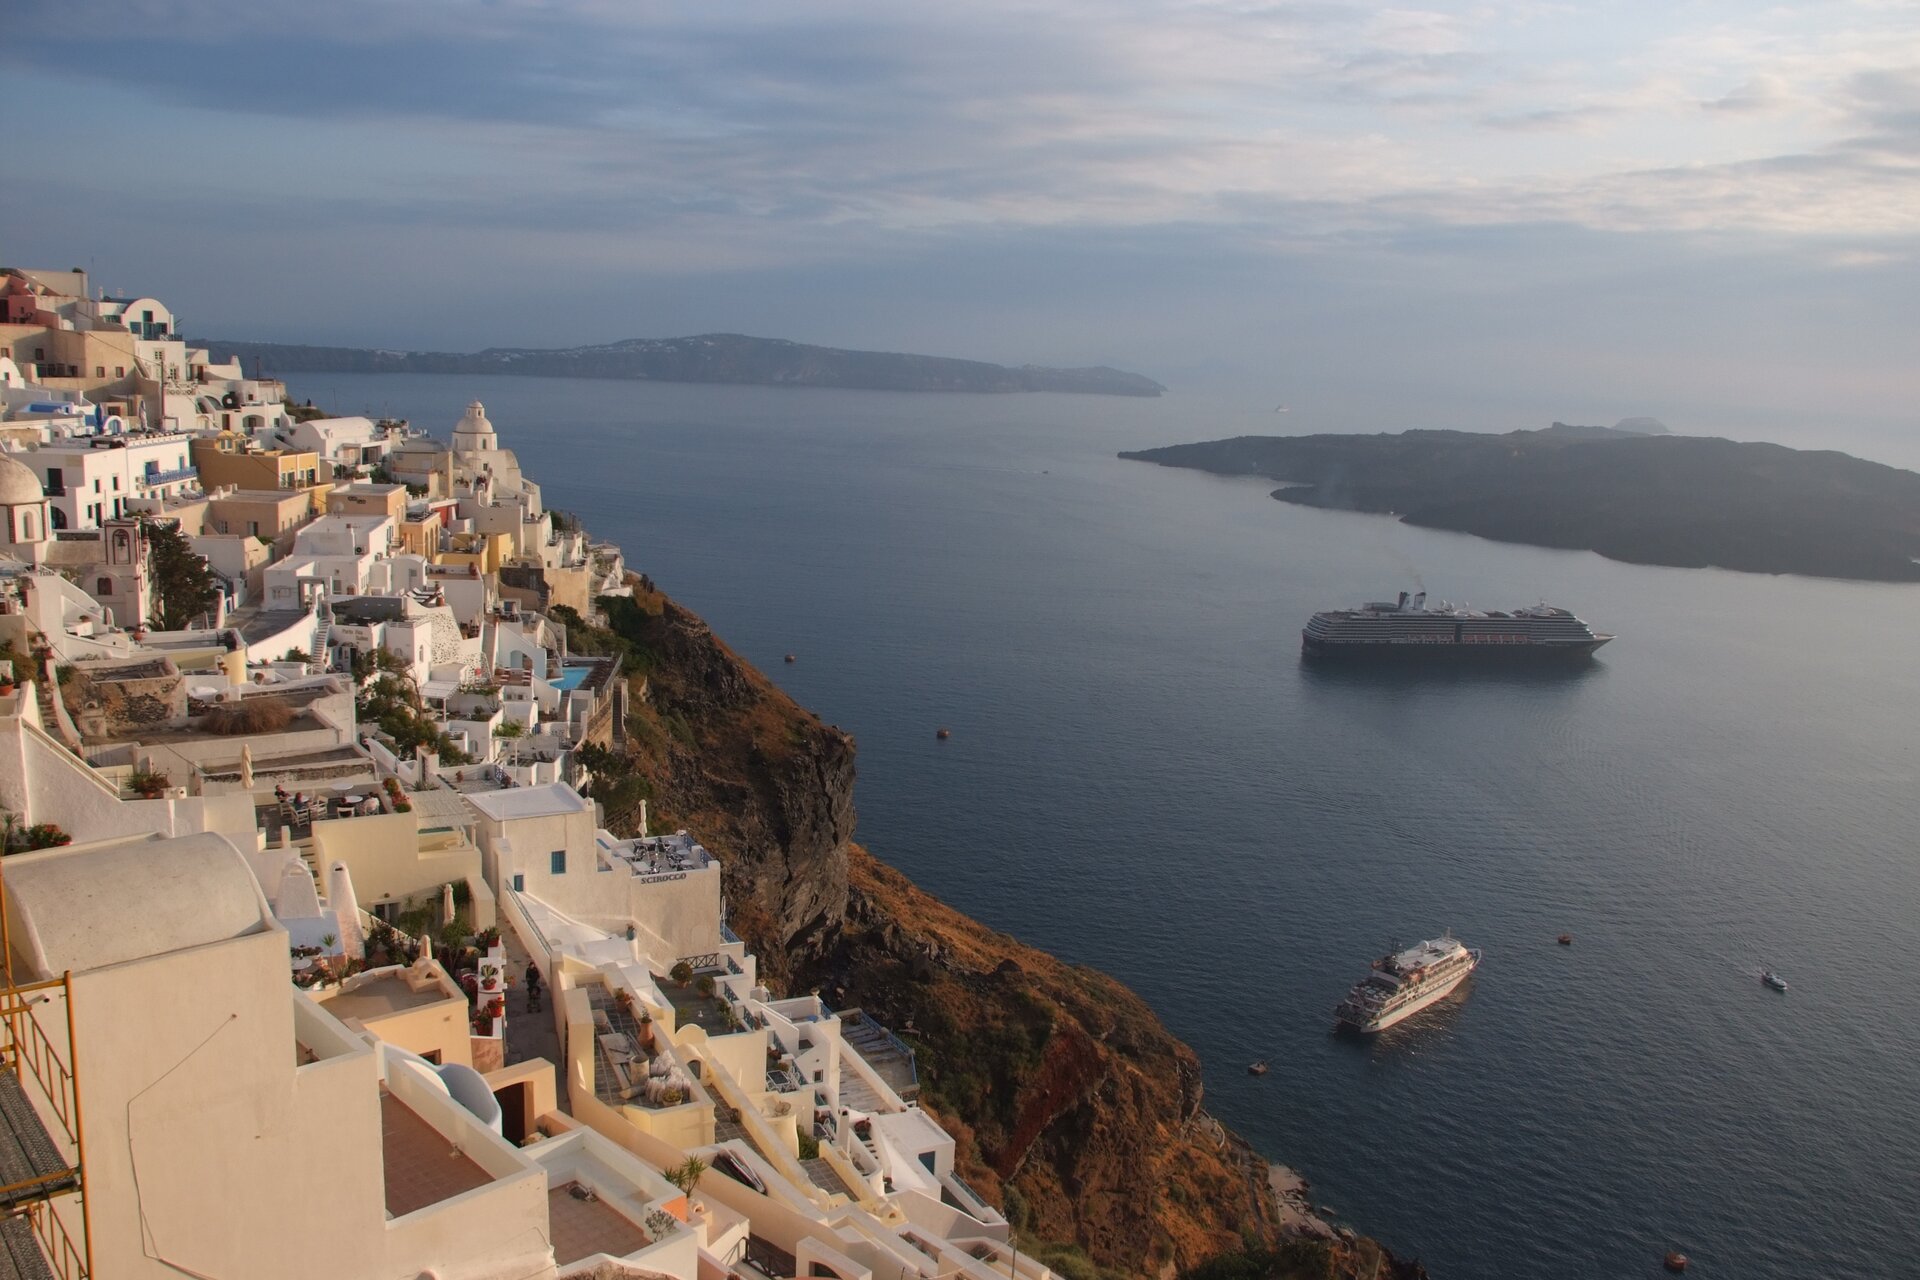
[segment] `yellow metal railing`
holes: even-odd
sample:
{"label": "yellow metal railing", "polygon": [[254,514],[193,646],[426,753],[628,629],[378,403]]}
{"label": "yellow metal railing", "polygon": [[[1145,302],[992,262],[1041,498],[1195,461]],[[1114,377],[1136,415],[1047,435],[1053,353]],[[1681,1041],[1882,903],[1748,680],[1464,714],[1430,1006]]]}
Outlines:
{"label": "yellow metal railing", "polygon": [[84,1200],[80,1200],[83,1245],[77,1248],[51,1201],[37,1203],[29,1210],[32,1228],[54,1273],[62,1280],[88,1280],[92,1273],[90,1257],[90,1234]]}
{"label": "yellow metal railing", "polygon": [[[84,1183],[84,1127],[79,1086],[73,1012],[72,974],[21,985],[15,985],[4,877],[0,877],[0,1046],[0,1067],[12,1071],[24,1086],[29,1075],[60,1124],[74,1154],[71,1167],[0,1189],[0,1195],[45,1186],[48,1196],[27,1206],[32,1228],[54,1272],[64,1280],[90,1280],[93,1274],[90,1219]],[[62,1001],[66,1038],[65,1058],[36,1015],[35,1007],[53,1001],[56,991]],[[70,1193],[79,1210],[81,1242],[77,1248],[51,1197]]]}
{"label": "yellow metal railing", "polygon": [[4,1029],[4,1040],[0,1040],[0,1059],[18,1075],[31,1074],[59,1120],[70,1143],[78,1148],[80,1137],[79,1105],[75,1074],[69,1061],[63,1061],[57,1048],[33,1013],[33,1007],[52,998],[51,992],[58,990],[64,999],[71,1056],[71,979],[67,976],[22,986],[0,988],[0,1029]]}

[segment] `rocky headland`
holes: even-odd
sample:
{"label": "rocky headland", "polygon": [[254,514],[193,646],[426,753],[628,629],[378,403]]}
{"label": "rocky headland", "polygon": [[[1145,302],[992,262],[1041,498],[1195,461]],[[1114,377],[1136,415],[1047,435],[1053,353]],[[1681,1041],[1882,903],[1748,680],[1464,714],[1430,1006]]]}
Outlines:
{"label": "rocky headland", "polygon": [[1801,451],[1774,444],[1643,433],[1661,424],[1633,418],[1615,428],[1556,425],[1544,430],[1493,434],[1413,430],[1399,434],[1237,438],[1122,453],[1121,457],[1221,474],[1257,476],[1288,484],[1271,495],[1288,503],[1395,515],[1406,523],[1538,546],[1591,551],[1629,563],[1898,582],[1920,581],[1920,474],[1829,451]]}
{"label": "rocky headland", "polygon": [[606,598],[607,627],[592,626],[562,611],[575,651],[620,654],[635,694],[622,745],[588,758],[610,827],[632,831],[645,801],[654,830],[685,826],[722,856],[732,925],[754,948],[768,982],[791,993],[816,990],[835,1007],[861,1006],[898,1030],[917,1051],[924,1104],[956,1138],[963,1176],[1009,1213],[1022,1247],[1073,1280],[1170,1275],[1226,1260],[1233,1274],[1272,1280],[1306,1277],[1419,1277],[1419,1264],[1398,1262],[1371,1240],[1333,1231],[1276,1194],[1266,1162],[1205,1112],[1202,1065],[1135,994],[1105,974],[1063,962],[964,916],[921,891],[853,841],[855,750],[851,737],[800,707],[714,636],[706,623],[638,578],[633,599]]}
{"label": "rocky headland", "polygon": [[1105,367],[1061,368],[1010,366],[945,357],[839,349],[735,334],[709,334],[667,339],[629,339],[615,343],[559,349],[493,348],[474,353],[419,352],[220,340],[198,340],[218,358],[240,357],[246,368],[276,375],[314,372],[495,374],[873,390],[974,393],[1055,392],[1156,397],[1166,389],[1145,376]]}

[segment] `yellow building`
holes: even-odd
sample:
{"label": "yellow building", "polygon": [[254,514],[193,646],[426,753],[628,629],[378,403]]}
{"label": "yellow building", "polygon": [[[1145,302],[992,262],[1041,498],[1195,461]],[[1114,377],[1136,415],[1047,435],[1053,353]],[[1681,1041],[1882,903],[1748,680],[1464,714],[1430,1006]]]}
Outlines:
{"label": "yellow building", "polygon": [[270,538],[282,554],[290,549],[297,530],[315,515],[314,489],[239,489],[208,499],[203,528],[210,533],[246,535]]}
{"label": "yellow building", "polygon": [[202,487],[207,490],[229,487],[251,490],[312,488],[321,481],[318,455],[311,451],[267,450],[246,436],[224,431],[219,435],[192,441],[192,459]]}
{"label": "yellow building", "polygon": [[513,551],[513,541],[510,535],[503,533],[463,533],[452,535],[449,548],[438,553],[435,558],[436,563],[451,566],[476,566],[481,575],[496,575],[500,568]]}
{"label": "yellow building", "polygon": [[405,519],[408,495],[405,485],[358,482],[333,489],[326,495],[326,510],[330,514],[369,515],[376,517],[389,517],[400,523]]}

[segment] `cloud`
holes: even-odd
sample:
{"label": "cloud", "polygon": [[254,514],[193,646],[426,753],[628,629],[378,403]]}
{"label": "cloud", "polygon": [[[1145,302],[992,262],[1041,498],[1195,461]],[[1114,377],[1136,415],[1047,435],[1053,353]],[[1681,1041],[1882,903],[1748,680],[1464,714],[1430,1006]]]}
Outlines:
{"label": "cloud", "polygon": [[1542,108],[1516,114],[1483,117],[1479,123],[1491,129],[1515,132],[1556,132],[1575,130],[1594,125],[1617,115],[1616,109],[1598,106]]}
{"label": "cloud", "polygon": [[1701,106],[1706,110],[1742,114],[1777,111],[1791,104],[1791,95],[1783,78],[1775,75],[1761,75],[1753,77],[1723,96],[1701,102]]}
{"label": "cloud", "polygon": [[[1610,232],[1739,228],[1820,236],[1920,232],[1910,158],[1920,147],[1920,38],[1872,4],[1781,5],[1733,23],[1696,26],[1686,9],[1639,15],[1523,3],[1402,5],[1067,0],[1044,8],[998,0],[952,9],[858,0],[806,5],[667,6],[610,0],[418,4],[213,0],[24,0],[0,61],[27,93],[23,110],[54,131],[75,80],[92,84],[128,119],[139,101],[170,112],[169,137],[200,130],[219,142],[198,165],[160,164],[141,189],[189,203],[198,195],[231,219],[273,216],[248,167],[210,158],[239,150],[311,178],[295,221],[345,216],[368,224],[522,228],[531,234],[651,237],[718,265],[798,253],[845,257],[903,238],[1023,228],[1201,226],[1272,245],[1436,226],[1528,225],[1553,220]],[[124,131],[82,138],[82,165],[103,172],[126,166]]]}

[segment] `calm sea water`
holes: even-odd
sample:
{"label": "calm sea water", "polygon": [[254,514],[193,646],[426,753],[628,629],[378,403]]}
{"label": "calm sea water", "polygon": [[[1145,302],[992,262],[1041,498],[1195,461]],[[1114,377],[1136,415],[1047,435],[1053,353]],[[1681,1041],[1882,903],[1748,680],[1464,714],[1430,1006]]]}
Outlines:
{"label": "calm sea water", "polygon": [[[1207,1060],[1210,1108],[1267,1153],[1302,1170],[1322,1203],[1448,1278],[1654,1276],[1666,1248],[1683,1247],[1701,1277],[1910,1277],[1920,1254],[1920,856],[1920,589],[1630,566],[1279,504],[1265,486],[1117,461],[1116,450],[1273,428],[1166,399],[948,397],[507,379],[304,376],[293,389],[339,411],[395,412],[444,433],[476,393],[554,505],[575,511],[799,698],[860,740],[860,838],[927,887],[992,925],[1129,982]],[[1589,669],[1555,674],[1353,672],[1302,666],[1296,638],[1310,612],[1419,586],[1479,606],[1561,602],[1619,637]],[[1448,1005],[1369,1042],[1330,1035],[1330,1009],[1391,937],[1409,941],[1448,929],[1487,952],[1483,971]],[[1784,997],[1760,985],[1764,965],[1792,980]],[[1248,1078],[1244,1063],[1271,1054],[1273,1074]]]}

